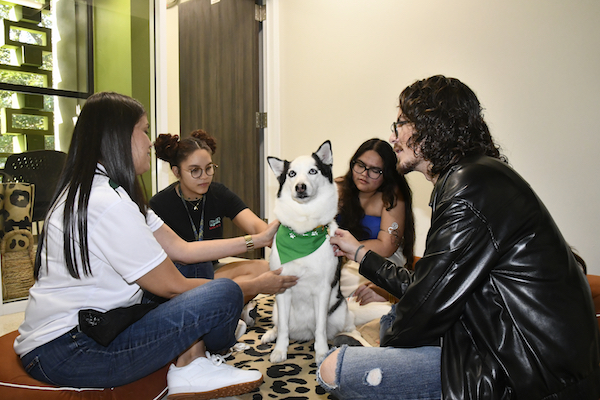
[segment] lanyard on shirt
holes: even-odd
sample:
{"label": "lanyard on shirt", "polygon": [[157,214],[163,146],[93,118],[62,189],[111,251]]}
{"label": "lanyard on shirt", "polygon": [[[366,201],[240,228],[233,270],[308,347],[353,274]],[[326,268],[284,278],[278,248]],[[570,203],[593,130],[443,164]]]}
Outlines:
{"label": "lanyard on shirt", "polygon": [[203,240],[204,221],[205,199],[206,196],[203,196],[201,200],[202,205],[201,208],[201,216],[199,228],[197,229],[190,213],[187,206],[186,201],[181,191],[180,183],[177,188],[178,190],[179,196],[182,202],[184,208],[189,218],[194,235],[196,241],[200,241]]}

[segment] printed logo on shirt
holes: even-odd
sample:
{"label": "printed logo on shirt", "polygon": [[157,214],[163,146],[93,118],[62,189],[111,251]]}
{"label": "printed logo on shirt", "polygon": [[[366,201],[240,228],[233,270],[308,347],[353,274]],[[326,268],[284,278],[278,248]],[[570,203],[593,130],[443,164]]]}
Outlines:
{"label": "printed logo on shirt", "polygon": [[217,218],[213,220],[209,220],[209,229],[215,229],[220,227],[221,225],[221,219],[222,218],[218,217]]}

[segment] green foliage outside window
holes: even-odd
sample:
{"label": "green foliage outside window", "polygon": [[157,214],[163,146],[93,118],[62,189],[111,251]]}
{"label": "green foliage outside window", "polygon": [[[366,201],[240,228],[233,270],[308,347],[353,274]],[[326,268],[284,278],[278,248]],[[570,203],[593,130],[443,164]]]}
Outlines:
{"label": "green foliage outside window", "polygon": [[[37,87],[46,87],[47,85],[44,75],[16,71],[0,70],[0,82]],[[19,42],[40,45],[44,44],[44,35],[19,28],[10,30],[9,35],[10,39]],[[39,130],[44,129],[46,122],[43,117],[31,115],[17,115],[13,122],[13,126],[18,128]],[[0,64],[9,65],[18,65],[14,50],[7,48],[0,47]],[[14,139],[14,135],[0,135],[0,153],[13,153],[14,149],[13,145]],[[0,90],[0,107],[13,108],[13,92]],[[52,71],[53,67],[52,59],[53,61],[52,53],[48,52],[44,52],[42,56],[42,65],[41,69],[45,70]],[[10,13],[13,7],[12,5],[0,4],[0,19],[10,19]],[[44,111],[53,111],[54,107],[53,97],[49,96],[44,96]],[[42,13],[42,21],[39,26],[50,28],[52,27],[51,16],[47,13]],[[54,136],[45,136],[44,144],[46,149],[54,149]],[[5,157],[0,157],[0,168],[3,168]]]}

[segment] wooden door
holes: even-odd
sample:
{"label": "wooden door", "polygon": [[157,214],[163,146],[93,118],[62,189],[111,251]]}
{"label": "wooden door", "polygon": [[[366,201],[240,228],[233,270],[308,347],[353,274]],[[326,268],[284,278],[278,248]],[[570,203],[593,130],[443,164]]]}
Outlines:
{"label": "wooden door", "polygon": [[[259,110],[259,50],[259,36],[260,24],[255,17],[255,0],[191,0],[179,4],[180,88],[180,115],[181,133],[184,138],[193,130],[202,128],[217,139],[217,150],[212,159],[219,167],[214,180],[224,184],[241,197],[251,210],[261,217],[261,130],[256,128],[256,114]],[[244,233],[227,220],[224,227],[225,237],[238,236]],[[258,256],[263,253],[259,252],[251,256]]]}

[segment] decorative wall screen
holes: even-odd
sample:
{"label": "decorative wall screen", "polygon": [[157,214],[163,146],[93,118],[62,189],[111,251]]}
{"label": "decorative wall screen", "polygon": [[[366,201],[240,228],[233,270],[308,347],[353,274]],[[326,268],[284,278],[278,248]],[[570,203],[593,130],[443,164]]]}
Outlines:
{"label": "decorative wall screen", "polygon": [[45,149],[66,149],[80,105],[93,93],[93,86],[92,9],[91,0],[30,0],[8,1],[0,0],[0,169],[9,154],[23,151]]}

